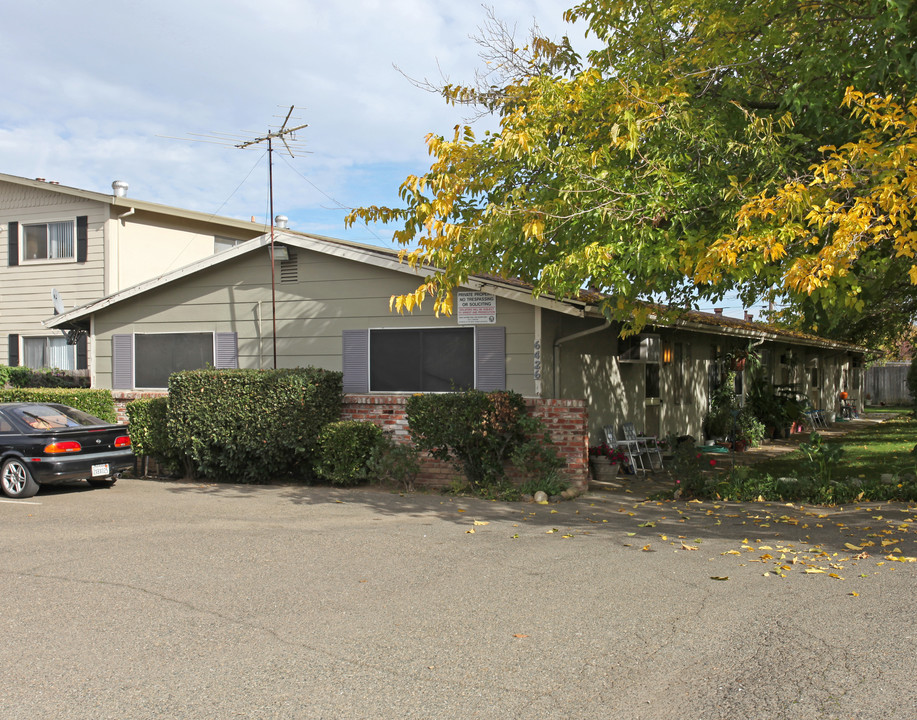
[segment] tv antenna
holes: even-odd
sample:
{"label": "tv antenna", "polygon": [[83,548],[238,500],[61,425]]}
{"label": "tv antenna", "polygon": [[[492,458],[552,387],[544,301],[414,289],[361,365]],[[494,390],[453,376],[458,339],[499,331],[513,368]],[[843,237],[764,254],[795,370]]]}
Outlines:
{"label": "tv antenna", "polygon": [[236,144],[235,148],[244,149],[267,142],[269,173],[270,223],[270,234],[271,279],[272,297],[272,333],[273,369],[277,370],[276,298],[275,245],[275,223],[273,197],[273,139],[279,139],[283,144],[291,158],[295,157],[287,138],[295,141],[295,131],[306,128],[307,124],[287,128],[287,124],[295,107],[291,105],[289,110],[280,128],[275,131],[270,131],[264,135]]}
{"label": "tv antenna", "polygon": [[[291,105],[279,128],[261,135],[248,131],[242,131],[257,136],[249,138],[223,133],[216,133],[208,135],[190,133],[192,141],[215,144],[238,149],[245,149],[267,143],[267,148],[269,171],[270,240],[272,315],[273,368],[277,370],[276,290],[275,257],[275,223],[273,193],[273,164],[274,140],[279,140],[291,158],[295,157],[293,150],[302,153],[306,152],[297,141],[295,132],[309,126],[305,123],[293,127],[287,127],[295,106]],[[171,139],[190,139],[162,136]]]}

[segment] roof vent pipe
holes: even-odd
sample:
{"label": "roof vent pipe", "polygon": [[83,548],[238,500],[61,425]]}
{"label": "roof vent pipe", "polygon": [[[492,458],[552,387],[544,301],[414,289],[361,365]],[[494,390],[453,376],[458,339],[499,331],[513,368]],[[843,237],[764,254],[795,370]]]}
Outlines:
{"label": "roof vent pipe", "polygon": [[126,181],[117,180],[112,182],[113,195],[117,197],[126,197],[129,185]]}
{"label": "roof vent pipe", "polygon": [[274,221],[275,219],[275,227],[279,229],[288,229],[288,217],[284,215],[276,215]]}

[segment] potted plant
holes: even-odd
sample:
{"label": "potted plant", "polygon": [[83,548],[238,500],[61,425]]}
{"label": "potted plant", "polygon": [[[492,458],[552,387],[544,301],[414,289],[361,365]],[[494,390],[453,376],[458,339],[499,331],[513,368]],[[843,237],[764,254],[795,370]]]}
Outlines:
{"label": "potted plant", "polygon": [[600,444],[589,448],[589,459],[594,479],[603,482],[614,480],[617,476],[621,466],[626,462],[626,457],[622,451],[617,448],[613,448],[604,442]]}
{"label": "potted plant", "polygon": [[742,448],[736,447],[737,450],[749,447],[755,447],[760,444],[765,435],[765,426],[753,413],[749,408],[743,408],[738,415],[736,425],[737,443],[741,443]]}

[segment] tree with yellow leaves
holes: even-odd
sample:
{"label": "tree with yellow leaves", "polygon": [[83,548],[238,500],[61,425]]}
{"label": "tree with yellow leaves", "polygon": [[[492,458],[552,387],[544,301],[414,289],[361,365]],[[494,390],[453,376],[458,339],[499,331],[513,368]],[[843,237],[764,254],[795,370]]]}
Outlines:
{"label": "tree with yellow leaves", "polygon": [[[900,226],[913,203],[895,204],[879,190],[881,142],[860,137],[863,119],[907,110],[917,79],[916,22],[911,0],[752,0],[738,5],[724,0],[588,0],[566,12],[568,22],[584,22],[601,46],[582,59],[566,37],[556,42],[537,36],[520,48],[502,31],[487,40],[498,75],[474,87],[442,87],[446,101],[474,105],[499,117],[499,129],[479,136],[461,125],[449,136],[428,135],[432,164],[425,173],[409,177],[400,188],[402,208],[371,207],[355,210],[348,219],[399,223],[394,238],[404,246],[403,259],[414,266],[431,268],[417,292],[393,300],[393,308],[407,310],[430,294],[438,311],[451,312],[451,290],[472,274],[502,275],[530,283],[534,292],[573,297],[588,287],[608,294],[607,315],[639,327],[649,316],[647,301],[667,303],[672,313],[737,292],[747,304],[773,294],[790,300],[796,320],[811,321],[813,312],[831,311],[842,301],[848,319],[866,310],[869,291],[889,297],[889,280],[908,275],[899,264],[871,262],[882,248],[868,242],[843,270],[841,256],[851,242],[835,232],[838,216],[818,218],[800,204],[804,197],[835,214],[874,188],[876,209],[892,203]],[[849,304],[845,284],[856,276],[863,305]],[[856,332],[836,324],[818,328],[846,339],[856,339]],[[813,236],[826,251],[812,260]],[[854,174],[845,173],[847,160],[856,160]],[[795,226],[809,228],[802,240]],[[856,274],[864,261],[871,269]]]}

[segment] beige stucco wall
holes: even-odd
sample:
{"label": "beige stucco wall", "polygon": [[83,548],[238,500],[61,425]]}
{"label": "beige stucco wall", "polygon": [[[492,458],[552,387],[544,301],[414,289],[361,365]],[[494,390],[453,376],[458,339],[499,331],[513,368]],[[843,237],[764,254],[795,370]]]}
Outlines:
{"label": "beige stucco wall", "polygon": [[[94,384],[99,387],[111,387],[111,338],[113,334],[197,331],[237,332],[241,368],[269,368],[273,364],[271,269],[266,248],[229,261],[97,313],[94,318]],[[390,295],[415,290],[419,277],[302,249],[295,251],[298,274],[297,282],[282,282],[279,270],[276,277],[277,347],[278,368],[312,365],[333,370],[341,370],[341,334],[344,329],[458,326],[456,316],[436,318],[428,300],[419,311],[402,315],[388,311]],[[506,327],[507,387],[529,397],[534,394],[533,359],[534,307],[498,297],[496,324]]]}
{"label": "beige stucco wall", "polygon": [[111,252],[108,270],[106,295],[129,287],[155,276],[176,270],[213,254],[216,237],[246,240],[256,237],[256,231],[246,231],[140,211],[126,216],[124,208],[114,207],[108,225]]}

